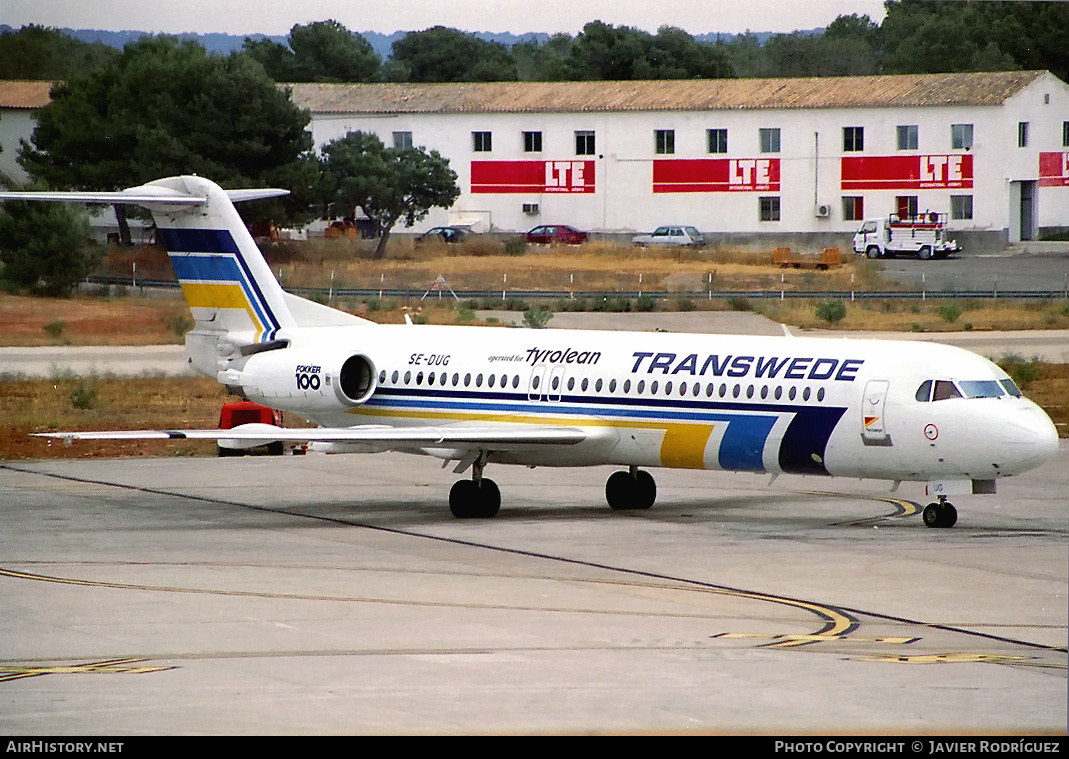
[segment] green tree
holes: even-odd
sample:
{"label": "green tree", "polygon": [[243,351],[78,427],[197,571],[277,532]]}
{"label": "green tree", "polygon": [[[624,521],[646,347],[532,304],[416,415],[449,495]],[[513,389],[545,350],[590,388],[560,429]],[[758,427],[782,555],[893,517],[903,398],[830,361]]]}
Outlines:
{"label": "green tree", "polygon": [[35,25],[27,25],[15,32],[0,35],[0,79],[17,80],[42,80],[63,79],[75,73],[95,68],[117,57],[118,51],[102,43],[85,43],[69,37],[58,30]]}
{"label": "green tree", "polygon": [[552,36],[541,44],[533,40],[522,40],[514,45],[511,52],[516,65],[518,77],[521,81],[564,81],[568,79],[568,59],[573,40],[570,35],[560,33]]}
{"label": "green tree", "polygon": [[270,77],[279,82],[369,82],[377,80],[382,62],[367,41],[361,36],[350,31],[337,21],[328,20],[292,27],[288,38],[289,48],[269,39],[255,40],[247,37],[242,50],[262,65]]}
{"label": "green tree", "polygon": [[387,148],[376,135],[357,131],[328,143],[322,149],[322,158],[329,200],[334,208],[350,211],[358,205],[379,227],[381,234],[374,258],[383,258],[390,233],[399,220],[410,226],[427,215],[432,207],[450,207],[460,194],[456,174],[449,166],[449,162],[436,151],[427,152],[422,148]]}
{"label": "green tree", "polygon": [[570,78],[578,80],[650,80],[733,77],[735,72],[721,48],[699,42],[683,30],[666,26],[660,28],[655,36],[643,31],[624,26],[614,27],[598,20],[585,25],[582,32],[574,41],[570,49],[566,72]]}
{"label": "green tree", "polygon": [[[311,115],[297,108],[253,60],[239,53],[226,57],[208,54],[199,44],[162,36],[131,43],[112,63],[70,78],[53,89],[51,102],[39,111],[31,143],[21,146],[19,162],[33,178],[60,189],[115,190],[171,175],[198,174],[231,188],[272,186],[296,175],[310,176],[303,156],[311,149],[311,137],[305,130]],[[298,216],[308,197],[298,192],[287,207],[292,217]],[[255,214],[268,204],[249,204],[242,212]]]}
{"label": "green tree", "polygon": [[483,40],[471,34],[440,26],[436,26],[421,32],[411,32],[393,43],[391,58],[386,67],[386,78],[391,81],[436,82],[512,81],[518,80],[516,64],[508,48],[501,44]]}
{"label": "green tree", "polygon": [[99,262],[100,252],[92,240],[89,220],[84,211],[65,204],[22,201],[5,201],[0,207],[0,278],[17,287],[54,296],[69,295],[73,289]]}
{"label": "green tree", "polygon": [[1025,69],[1047,69],[1064,80],[1069,76],[1069,47],[1065,43],[1066,31],[1069,27],[1069,2],[952,2],[932,0],[890,0],[884,4],[887,12],[879,31],[879,52],[883,73],[928,73],[950,71]]}

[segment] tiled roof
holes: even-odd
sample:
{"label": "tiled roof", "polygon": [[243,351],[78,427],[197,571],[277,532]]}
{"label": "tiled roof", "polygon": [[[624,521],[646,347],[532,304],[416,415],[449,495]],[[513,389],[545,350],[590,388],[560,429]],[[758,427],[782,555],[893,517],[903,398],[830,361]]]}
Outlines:
{"label": "tiled roof", "polygon": [[895,107],[920,107],[966,105],[998,105],[1047,73],[1042,71],[810,78],[635,81],[455,83],[431,84],[394,83],[382,84],[288,84],[294,103],[315,113],[422,113],[565,112]]}
{"label": "tiled roof", "polygon": [[0,80],[0,108],[7,109],[36,109],[42,107],[50,102],[50,92],[53,82],[49,81],[5,80]]}

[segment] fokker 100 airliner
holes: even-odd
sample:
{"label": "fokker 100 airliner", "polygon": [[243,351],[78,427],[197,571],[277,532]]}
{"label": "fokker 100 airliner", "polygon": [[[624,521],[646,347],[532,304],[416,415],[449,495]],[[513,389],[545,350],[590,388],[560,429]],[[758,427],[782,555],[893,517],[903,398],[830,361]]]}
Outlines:
{"label": "fokker 100 airliner", "polygon": [[223,447],[248,448],[275,441],[308,442],[313,449],[331,452],[401,451],[437,457],[472,475],[453,484],[448,505],[456,517],[493,517],[501,505],[500,489],[484,473],[488,463],[539,466],[622,465],[607,479],[606,498],[611,509],[649,509],[657,490],[648,468],[673,467],[925,482],[935,500],[922,511],[926,526],[951,527],[958,517],[949,495],[995,492],[995,480],[1032,470],[1055,455],[1058,442],[1053,422],[993,363],[965,350],[931,343],[818,338],[511,329],[377,324],[285,292],[272,274],[232,203],[281,195],[283,190],[225,190],[201,177],[166,178],[116,193],[2,193],[0,199],[140,204],[150,209],[196,323],[185,339],[190,366],[247,399],[300,415],[320,426],[303,430],[251,423],[231,429],[51,433],[68,441],[123,438],[216,439]]}

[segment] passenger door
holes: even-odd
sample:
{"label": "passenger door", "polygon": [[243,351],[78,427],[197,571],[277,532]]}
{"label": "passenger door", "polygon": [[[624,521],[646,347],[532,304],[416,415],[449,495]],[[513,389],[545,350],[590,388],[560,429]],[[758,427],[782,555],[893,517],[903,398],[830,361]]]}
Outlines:
{"label": "passenger door", "polygon": [[892,445],[886,422],[885,411],[886,401],[890,382],[886,380],[869,380],[866,384],[862,399],[862,439],[864,444],[870,446],[888,446]]}

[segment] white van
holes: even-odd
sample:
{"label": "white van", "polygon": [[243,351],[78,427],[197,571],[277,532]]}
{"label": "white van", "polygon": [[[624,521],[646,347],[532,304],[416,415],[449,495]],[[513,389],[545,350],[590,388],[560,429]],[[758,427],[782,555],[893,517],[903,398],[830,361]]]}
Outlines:
{"label": "white van", "polygon": [[895,214],[885,218],[864,221],[853,237],[853,248],[856,253],[863,253],[869,258],[891,257],[901,253],[916,254],[920,259],[945,258],[952,253],[959,252],[962,248],[955,241],[946,239],[945,214],[925,213],[918,216],[901,219]]}

